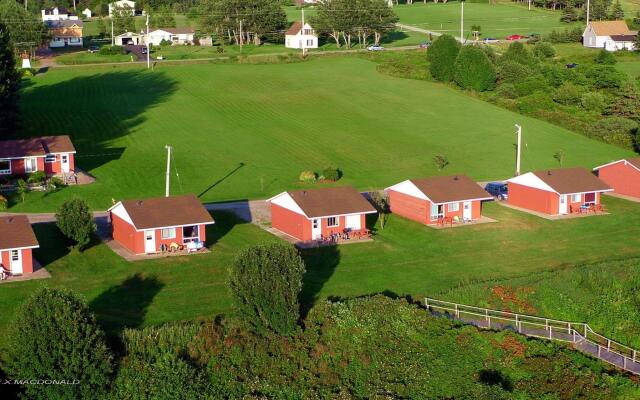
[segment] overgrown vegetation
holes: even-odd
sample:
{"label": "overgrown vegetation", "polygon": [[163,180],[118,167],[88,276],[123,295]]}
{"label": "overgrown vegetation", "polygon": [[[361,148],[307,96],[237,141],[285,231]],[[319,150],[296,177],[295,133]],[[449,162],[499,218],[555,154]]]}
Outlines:
{"label": "overgrown vegetation", "polygon": [[61,232],[69,239],[73,241],[77,247],[81,250],[90,242],[92,236],[96,230],[96,225],[93,219],[93,215],[89,210],[88,206],[82,199],[76,198],[65,201],[61,206],[56,214],[56,223]]}

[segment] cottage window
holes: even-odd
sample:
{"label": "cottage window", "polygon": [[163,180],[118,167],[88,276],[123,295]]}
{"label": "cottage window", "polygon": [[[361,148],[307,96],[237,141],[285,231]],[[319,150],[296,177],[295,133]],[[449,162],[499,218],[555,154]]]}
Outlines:
{"label": "cottage window", "polygon": [[56,155],[54,154],[47,154],[45,157],[45,162],[48,163],[54,163],[56,160]]}
{"label": "cottage window", "polygon": [[457,203],[449,203],[447,207],[449,212],[458,212],[459,210],[459,203],[455,202]]}
{"label": "cottage window", "polygon": [[330,227],[335,227],[339,226],[339,222],[337,217],[328,217],[327,220],[327,226]]}
{"label": "cottage window", "polygon": [[10,160],[0,160],[0,174],[11,174],[11,164]]}
{"label": "cottage window", "polygon": [[19,256],[19,250],[11,250],[11,261],[19,261],[20,257]]}
{"label": "cottage window", "polygon": [[162,239],[175,239],[176,237],[176,232],[175,228],[164,228],[166,229],[162,229],[161,236]]}
{"label": "cottage window", "polygon": [[575,203],[581,202],[582,198],[581,194],[573,194],[572,197],[572,202]]}
{"label": "cottage window", "polygon": [[313,46],[313,41],[312,39],[308,39],[306,44],[308,45],[306,46]]}
{"label": "cottage window", "polygon": [[183,229],[183,243],[196,242],[200,241],[199,234],[199,229],[198,225],[194,225],[192,226],[184,226]]}
{"label": "cottage window", "polygon": [[33,158],[27,158],[24,160],[25,166],[25,172],[28,173],[32,173],[37,171],[37,159],[32,157]]}

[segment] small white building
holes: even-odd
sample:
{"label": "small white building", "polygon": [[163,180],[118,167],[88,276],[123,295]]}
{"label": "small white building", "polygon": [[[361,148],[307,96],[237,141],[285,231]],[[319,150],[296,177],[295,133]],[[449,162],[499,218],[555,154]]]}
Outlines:
{"label": "small white building", "polygon": [[92,17],[92,12],[89,8],[85,8],[81,13],[86,19],[91,19]]}
{"label": "small white building", "polygon": [[49,8],[41,10],[42,21],[51,21],[72,20],[78,20],[78,16],[71,12],[70,12],[65,8],[61,7],[52,7],[54,8]]}
{"label": "small white building", "polygon": [[630,31],[625,21],[620,20],[616,21],[593,21],[588,24],[583,34],[583,46],[593,48],[603,48],[609,51],[616,51],[624,49],[630,50],[634,50],[634,42],[638,32]]}
{"label": "small white building", "polygon": [[108,7],[109,17],[113,17],[112,16],[116,8],[122,8],[130,10],[131,15],[135,15],[135,3],[134,1],[126,0],[119,0],[108,4]]}
{"label": "small white building", "polygon": [[118,46],[135,45],[140,45],[144,43],[144,39],[143,35],[137,33],[131,32],[128,32],[121,34],[114,37],[114,44]]}
{"label": "small white building", "polygon": [[318,48],[318,37],[309,23],[304,23],[300,21],[295,21],[285,34],[285,48],[302,49]]}
{"label": "small white building", "polygon": [[154,28],[153,30],[149,30],[148,39],[145,31],[141,32],[145,38],[144,44],[148,43],[154,45],[159,46],[162,41],[169,42],[173,45],[177,45],[194,44],[194,34],[195,32],[193,28]]}

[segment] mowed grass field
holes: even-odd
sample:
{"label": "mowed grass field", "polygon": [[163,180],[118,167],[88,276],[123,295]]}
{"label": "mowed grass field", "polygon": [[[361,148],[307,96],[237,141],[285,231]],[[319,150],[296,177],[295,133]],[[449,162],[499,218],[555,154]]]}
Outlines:
{"label": "mowed grass field", "polygon": [[[465,36],[471,38],[471,25],[480,25],[482,38],[491,37],[502,39],[512,34],[529,35],[533,33],[547,34],[554,30],[562,30],[582,25],[580,23],[568,24],[560,22],[561,12],[537,8],[527,9],[526,5],[503,2],[492,5],[488,3],[470,3],[466,2],[464,8]],[[430,2],[426,4],[419,2],[412,5],[399,5],[394,8],[402,23],[429,30],[446,33],[456,36],[460,35],[460,2],[434,3]]]}
{"label": "mowed grass field", "polygon": [[[172,193],[195,193],[203,202],[264,198],[288,189],[303,187],[297,180],[301,171],[337,166],[345,173],[338,185],[353,185],[361,189],[382,188],[407,178],[441,174],[465,173],[478,180],[505,178],[514,174],[514,123],[524,126],[523,170],[558,166],[552,155],[561,149],[566,151],[565,165],[590,167],[631,154],[627,151],[592,140],[553,125],[504,110],[441,84],[395,78],[377,72],[376,64],[361,58],[332,56],[299,63],[254,65],[212,64],[161,66],[152,71],[132,67],[56,68],[25,82],[21,96],[22,136],[70,134],[77,148],[77,165],[98,178],[92,185],[66,188],[52,194],[31,193],[23,204],[12,198],[11,211],[53,211],[63,200],[76,196],[82,197],[95,209],[107,209],[113,200],[163,195],[166,158],[165,144],[173,146]],[[432,161],[435,154],[446,154],[450,164],[440,173]]]}
{"label": "mowed grass field", "polygon": [[[550,221],[491,203],[485,205],[484,214],[499,222],[441,230],[429,228],[393,215],[383,230],[375,224],[376,235],[373,242],[321,248],[302,252],[307,265],[302,298],[304,304],[309,305],[328,297],[350,297],[385,292],[422,298],[426,295],[470,302],[470,294],[478,294],[484,283],[523,278],[527,287],[545,274],[562,271],[576,264],[640,257],[640,204],[606,196],[605,202],[611,214],[570,220]],[[117,256],[105,244],[97,244],[82,253],[66,251],[64,242],[54,225],[35,225],[41,246],[34,254],[52,274],[52,279],[0,285],[0,334],[5,329],[19,303],[41,285],[70,288],[85,296],[101,323],[111,332],[116,332],[124,326],[141,326],[231,312],[231,303],[226,284],[227,269],[239,250],[250,245],[278,239],[252,224],[241,223],[227,213],[213,213],[217,223],[207,230],[211,253],[200,255],[128,263]],[[590,317],[582,308],[569,306],[552,311],[563,318],[576,319]],[[620,328],[619,337],[633,332],[637,324],[624,324],[625,314],[610,317]],[[556,285],[557,296],[576,294],[571,285]],[[598,295],[591,293],[588,302],[599,302]],[[588,303],[586,296],[579,304]]]}

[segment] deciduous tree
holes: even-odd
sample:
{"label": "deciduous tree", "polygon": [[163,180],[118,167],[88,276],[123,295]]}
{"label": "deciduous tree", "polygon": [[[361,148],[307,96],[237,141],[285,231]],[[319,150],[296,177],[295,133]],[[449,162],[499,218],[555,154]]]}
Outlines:
{"label": "deciduous tree", "polygon": [[78,248],[81,249],[89,243],[96,230],[96,225],[87,205],[83,200],[77,198],[66,201],[62,204],[56,214],[57,225],[61,232],[68,238],[75,242]]}
{"label": "deciduous tree", "polygon": [[18,96],[20,85],[20,74],[16,67],[14,50],[7,26],[0,22],[0,138],[8,136],[14,132],[17,124],[18,112]]}

